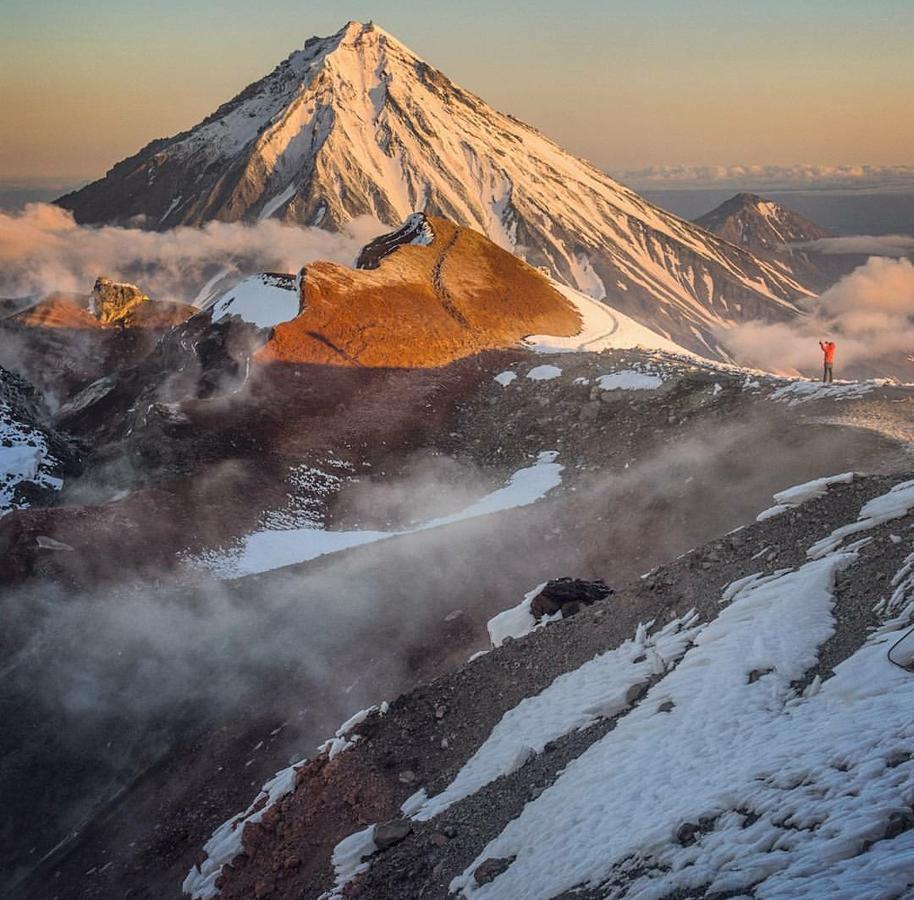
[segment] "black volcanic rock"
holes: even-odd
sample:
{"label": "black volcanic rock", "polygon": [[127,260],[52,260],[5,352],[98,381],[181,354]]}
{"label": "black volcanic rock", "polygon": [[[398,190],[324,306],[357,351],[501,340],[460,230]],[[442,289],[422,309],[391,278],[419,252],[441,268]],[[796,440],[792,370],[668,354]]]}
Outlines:
{"label": "black volcanic rock", "polygon": [[583,606],[588,606],[611,595],[614,591],[601,580],[587,581],[565,577],[549,581],[538,595],[531,601],[531,612],[537,620],[561,611],[563,619],[573,615]]}

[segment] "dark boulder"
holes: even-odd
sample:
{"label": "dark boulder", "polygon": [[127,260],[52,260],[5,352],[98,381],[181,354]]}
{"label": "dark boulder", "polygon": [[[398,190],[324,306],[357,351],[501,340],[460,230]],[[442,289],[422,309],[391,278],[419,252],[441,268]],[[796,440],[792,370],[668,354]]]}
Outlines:
{"label": "dark boulder", "polygon": [[611,595],[614,591],[601,580],[589,581],[565,577],[549,581],[538,595],[531,602],[531,612],[537,620],[561,612],[562,617],[566,618],[578,612],[582,606],[588,606]]}

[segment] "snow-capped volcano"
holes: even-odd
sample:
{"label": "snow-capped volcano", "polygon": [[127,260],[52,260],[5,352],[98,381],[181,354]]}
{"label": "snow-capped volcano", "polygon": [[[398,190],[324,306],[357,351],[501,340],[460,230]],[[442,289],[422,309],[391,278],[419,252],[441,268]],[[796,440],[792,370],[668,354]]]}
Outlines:
{"label": "snow-capped volcano", "polygon": [[112,169],[104,178],[57,201],[84,223],[139,220],[154,228],[268,218],[332,229],[363,213],[395,226],[417,209],[443,216],[480,231],[533,264],[547,267],[557,279],[610,304],[681,344],[706,354],[719,352],[713,329],[734,320],[790,318],[796,312],[791,300],[807,292],[785,265],[764,260],[656,207],[517,119],[500,113],[454,83],[376,25],[351,22],[330,38],[312,38],[263,79],[254,83],[191,130],[153,143]]}

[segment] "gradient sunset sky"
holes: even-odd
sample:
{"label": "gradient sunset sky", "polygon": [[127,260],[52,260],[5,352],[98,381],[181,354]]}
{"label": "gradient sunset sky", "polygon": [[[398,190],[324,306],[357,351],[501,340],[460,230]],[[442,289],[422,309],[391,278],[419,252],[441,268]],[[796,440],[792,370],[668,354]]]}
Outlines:
{"label": "gradient sunset sky", "polygon": [[335,33],[348,19],[373,20],[453,79],[497,107],[533,124],[572,151],[609,170],[678,163],[693,165],[792,163],[914,164],[914,0],[774,0],[737,2],[674,0],[453,0],[449,2],[345,2],[273,0],[156,0],[140,3],[123,0],[0,0],[0,180],[29,178],[71,181],[100,177],[108,167],[152,140],[190,127],[253,80],[259,79],[310,36]]}

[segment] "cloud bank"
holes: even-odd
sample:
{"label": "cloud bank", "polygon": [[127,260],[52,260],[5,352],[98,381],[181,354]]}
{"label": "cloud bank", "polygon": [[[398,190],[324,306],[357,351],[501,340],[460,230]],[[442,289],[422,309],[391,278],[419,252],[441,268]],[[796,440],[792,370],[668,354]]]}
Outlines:
{"label": "cloud bank", "polygon": [[806,249],[827,255],[860,255],[894,257],[904,257],[914,253],[914,236],[892,234],[894,235],[861,235],[825,238],[793,245],[801,249]]}
{"label": "cloud bank", "polygon": [[192,302],[207,285],[262,271],[297,272],[301,266],[318,258],[351,265],[363,243],[387,229],[369,216],[354,220],[345,232],[333,233],[315,228],[303,228],[269,220],[252,224],[212,222],[201,228],[180,227],[163,233],[110,226],[92,227],[77,225],[70,213],[52,205],[37,202],[16,213],[0,213],[0,297],[42,296],[53,291],[88,293],[99,275],[134,282],[155,299]]}
{"label": "cloud bank", "polygon": [[789,375],[818,375],[822,363],[817,341],[828,334],[837,344],[836,377],[900,376],[909,379],[914,375],[911,355],[914,350],[914,265],[910,260],[873,257],[819,296],[803,302],[807,315],[791,323],[752,322],[719,332],[719,337],[732,352],[738,363]]}
{"label": "cloud bank", "polygon": [[771,190],[782,189],[814,189],[867,188],[871,190],[914,190],[914,166],[830,165],[797,164],[793,165],[753,165],[691,166],[681,165],[653,166],[640,169],[619,171],[612,174],[623,182],[637,188],[690,187],[750,188]]}

